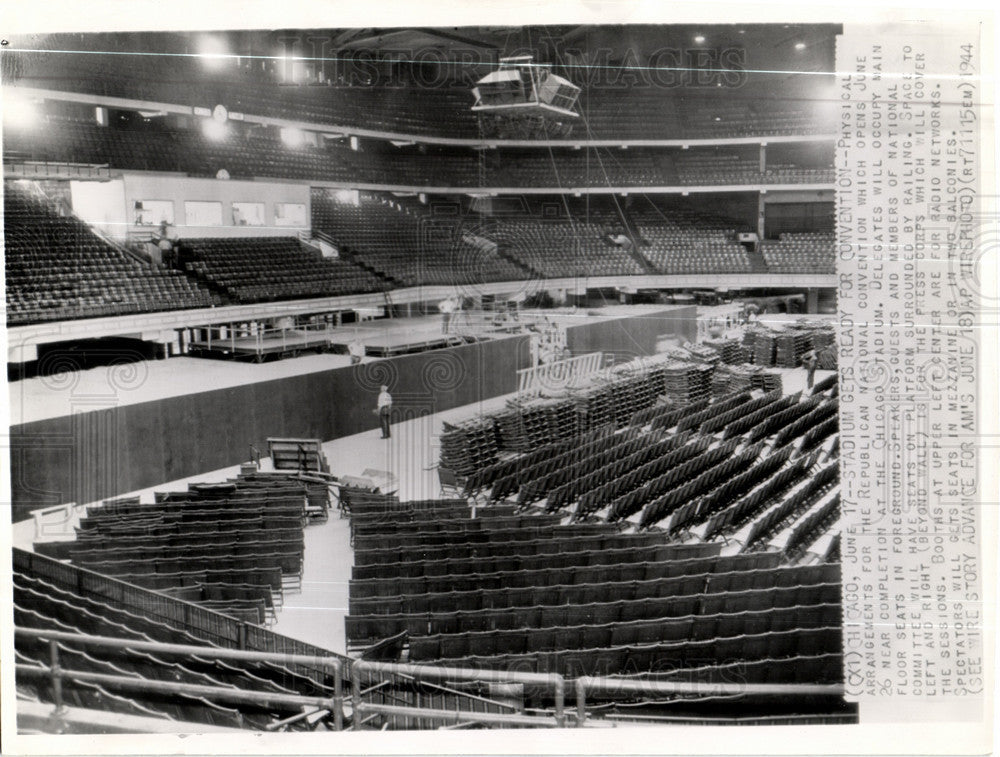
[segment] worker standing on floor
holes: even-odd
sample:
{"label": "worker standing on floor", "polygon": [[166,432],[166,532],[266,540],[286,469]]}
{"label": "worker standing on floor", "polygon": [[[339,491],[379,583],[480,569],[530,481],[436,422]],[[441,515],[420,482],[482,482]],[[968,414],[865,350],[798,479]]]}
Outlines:
{"label": "worker standing on floor", "polygon": [[382,434],[381,438],[386,439],[390,437],[390,426],[392,402],[392,398],[388,391],[388,387],[383,385],[377,400],[376,412],[379,416],[380,423]]}
{"label": "worker standing on floor", "polygon": [[807,388],[812,389],[814,382],[814,377],[818,364],[818,357],[815,350],[810,350],[802,356],[802,363],[807,371]]}
{"label": "worker standing on floor", "polygon": [[456,309],[456,303],[454,299],[450,297],[441,301],[438,306],[442,316],[442,334],[448,334],[450,330],[450,324],[452,316]]}
{"label": "worker standing on floor", "polygon": [[355,336],[353,340],[348,345],[348,353],[349,351],[351,365],[355,365],[361,363],[365,353],[365,347],[359,336]]}

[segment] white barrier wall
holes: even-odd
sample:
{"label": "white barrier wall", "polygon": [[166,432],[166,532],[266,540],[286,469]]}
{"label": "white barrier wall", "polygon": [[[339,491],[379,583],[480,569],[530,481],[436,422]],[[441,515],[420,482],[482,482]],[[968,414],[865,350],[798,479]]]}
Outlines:
{"label": "white barrier wall", "polygon": [[[131,230],[155,231],[157,226],[135,226],[136,203],[146,201],[167,201],[173,204],[173,233],[178,237],[296,236],[299,232],[310,228],[310,194],[308,185],[255,181],[205,179],[183,176],[125,172],[124,176],[123,212]],[[200,225],[197,221],[192,223],[185,206],[187,202],[196,203],[219,203],[221,207],[221,219],[218,225]],[[263,225],[240,225],[234,222],[233,203],[253,205],[263,204]],[[291,220],[286,213],[294,206],[301,206],[301,219]],[[285,218],[281,217],[282,208],[286,211]],[[197,206],[193,206],[189,209],[194,212]]]}

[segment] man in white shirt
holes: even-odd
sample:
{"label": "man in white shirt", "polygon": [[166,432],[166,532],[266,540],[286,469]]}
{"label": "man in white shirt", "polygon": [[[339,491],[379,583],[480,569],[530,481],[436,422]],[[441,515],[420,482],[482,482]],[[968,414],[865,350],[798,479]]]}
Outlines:
{"label": "man in white shirt", "polygon": [[388,387],[383,385],[377,400],[377,406],[376,410],[379,416],[382,433],[381,439],[385,439],[390,437],[390,421],[392,402],[392,398],[388,391]]}
{"label": "man in white shirt", "polygon": [[445,334],[449,333],[450,327],[450,323],[452,316],[456,309],[456,304],[453,298],[449,297],[438,304],[439,310],[442,314],[442,333]]}
{"label": "man in white shirt", "polygon": [[348,345],[348,350],[350,357],[351,365],[360,364],[365,354],[365,347],[359,336],[355,337]]}

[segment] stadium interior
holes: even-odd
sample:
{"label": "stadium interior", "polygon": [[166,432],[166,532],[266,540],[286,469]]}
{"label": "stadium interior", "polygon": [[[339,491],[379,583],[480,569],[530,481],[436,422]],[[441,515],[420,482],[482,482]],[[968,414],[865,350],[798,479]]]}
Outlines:
{"label": "stadium interior", "polygon": [[202,733],[483,728],[837,724],[858,722],[857,706],[844,700],[840,559],[833,73],[837,25],[733,25],[486,27],[58,34],[13,38],[3,53],[3,236],[6,279],[18,729],[23,733]]}

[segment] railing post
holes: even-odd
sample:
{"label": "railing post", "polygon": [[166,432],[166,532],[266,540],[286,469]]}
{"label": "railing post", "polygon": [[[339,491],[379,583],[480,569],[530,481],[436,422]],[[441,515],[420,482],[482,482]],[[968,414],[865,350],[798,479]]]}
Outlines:
{"label": "railing post", "polygon": [[351,664],[352,678],[352,730],[361,730],[361,724],[362,715],[361,711],[362,707],[361,698],[361,670],[363,663],[356,660]]}
{"label": "railing post", "polygon": [[585,699],[586,693],[586,677],[578,677],[575,682],[577,713],[577,727],[582,727],[586,719],[586,703]]}
{"label": "railing post", "polygon": [[62,672],[60,662],[58,647],[58,642],[54,640],[49,640],[50,658],[50,664],[52,683],[53,700],[56,707],[55,713],[60,715],[65,709],[64,705],[62,687]]}
{"label": "railing post", "polygon": [[343,731],[343,676],[342,665],[339,660],[334,659],[330,661],[334,677],[334,692],[333,703],[335,731]]}
{"label": "railing post", "polygon": [[554,682],[555,690],[555,718],[557,727],[561,728],[565,727],[565,680],[561,675],[557,675]]}

